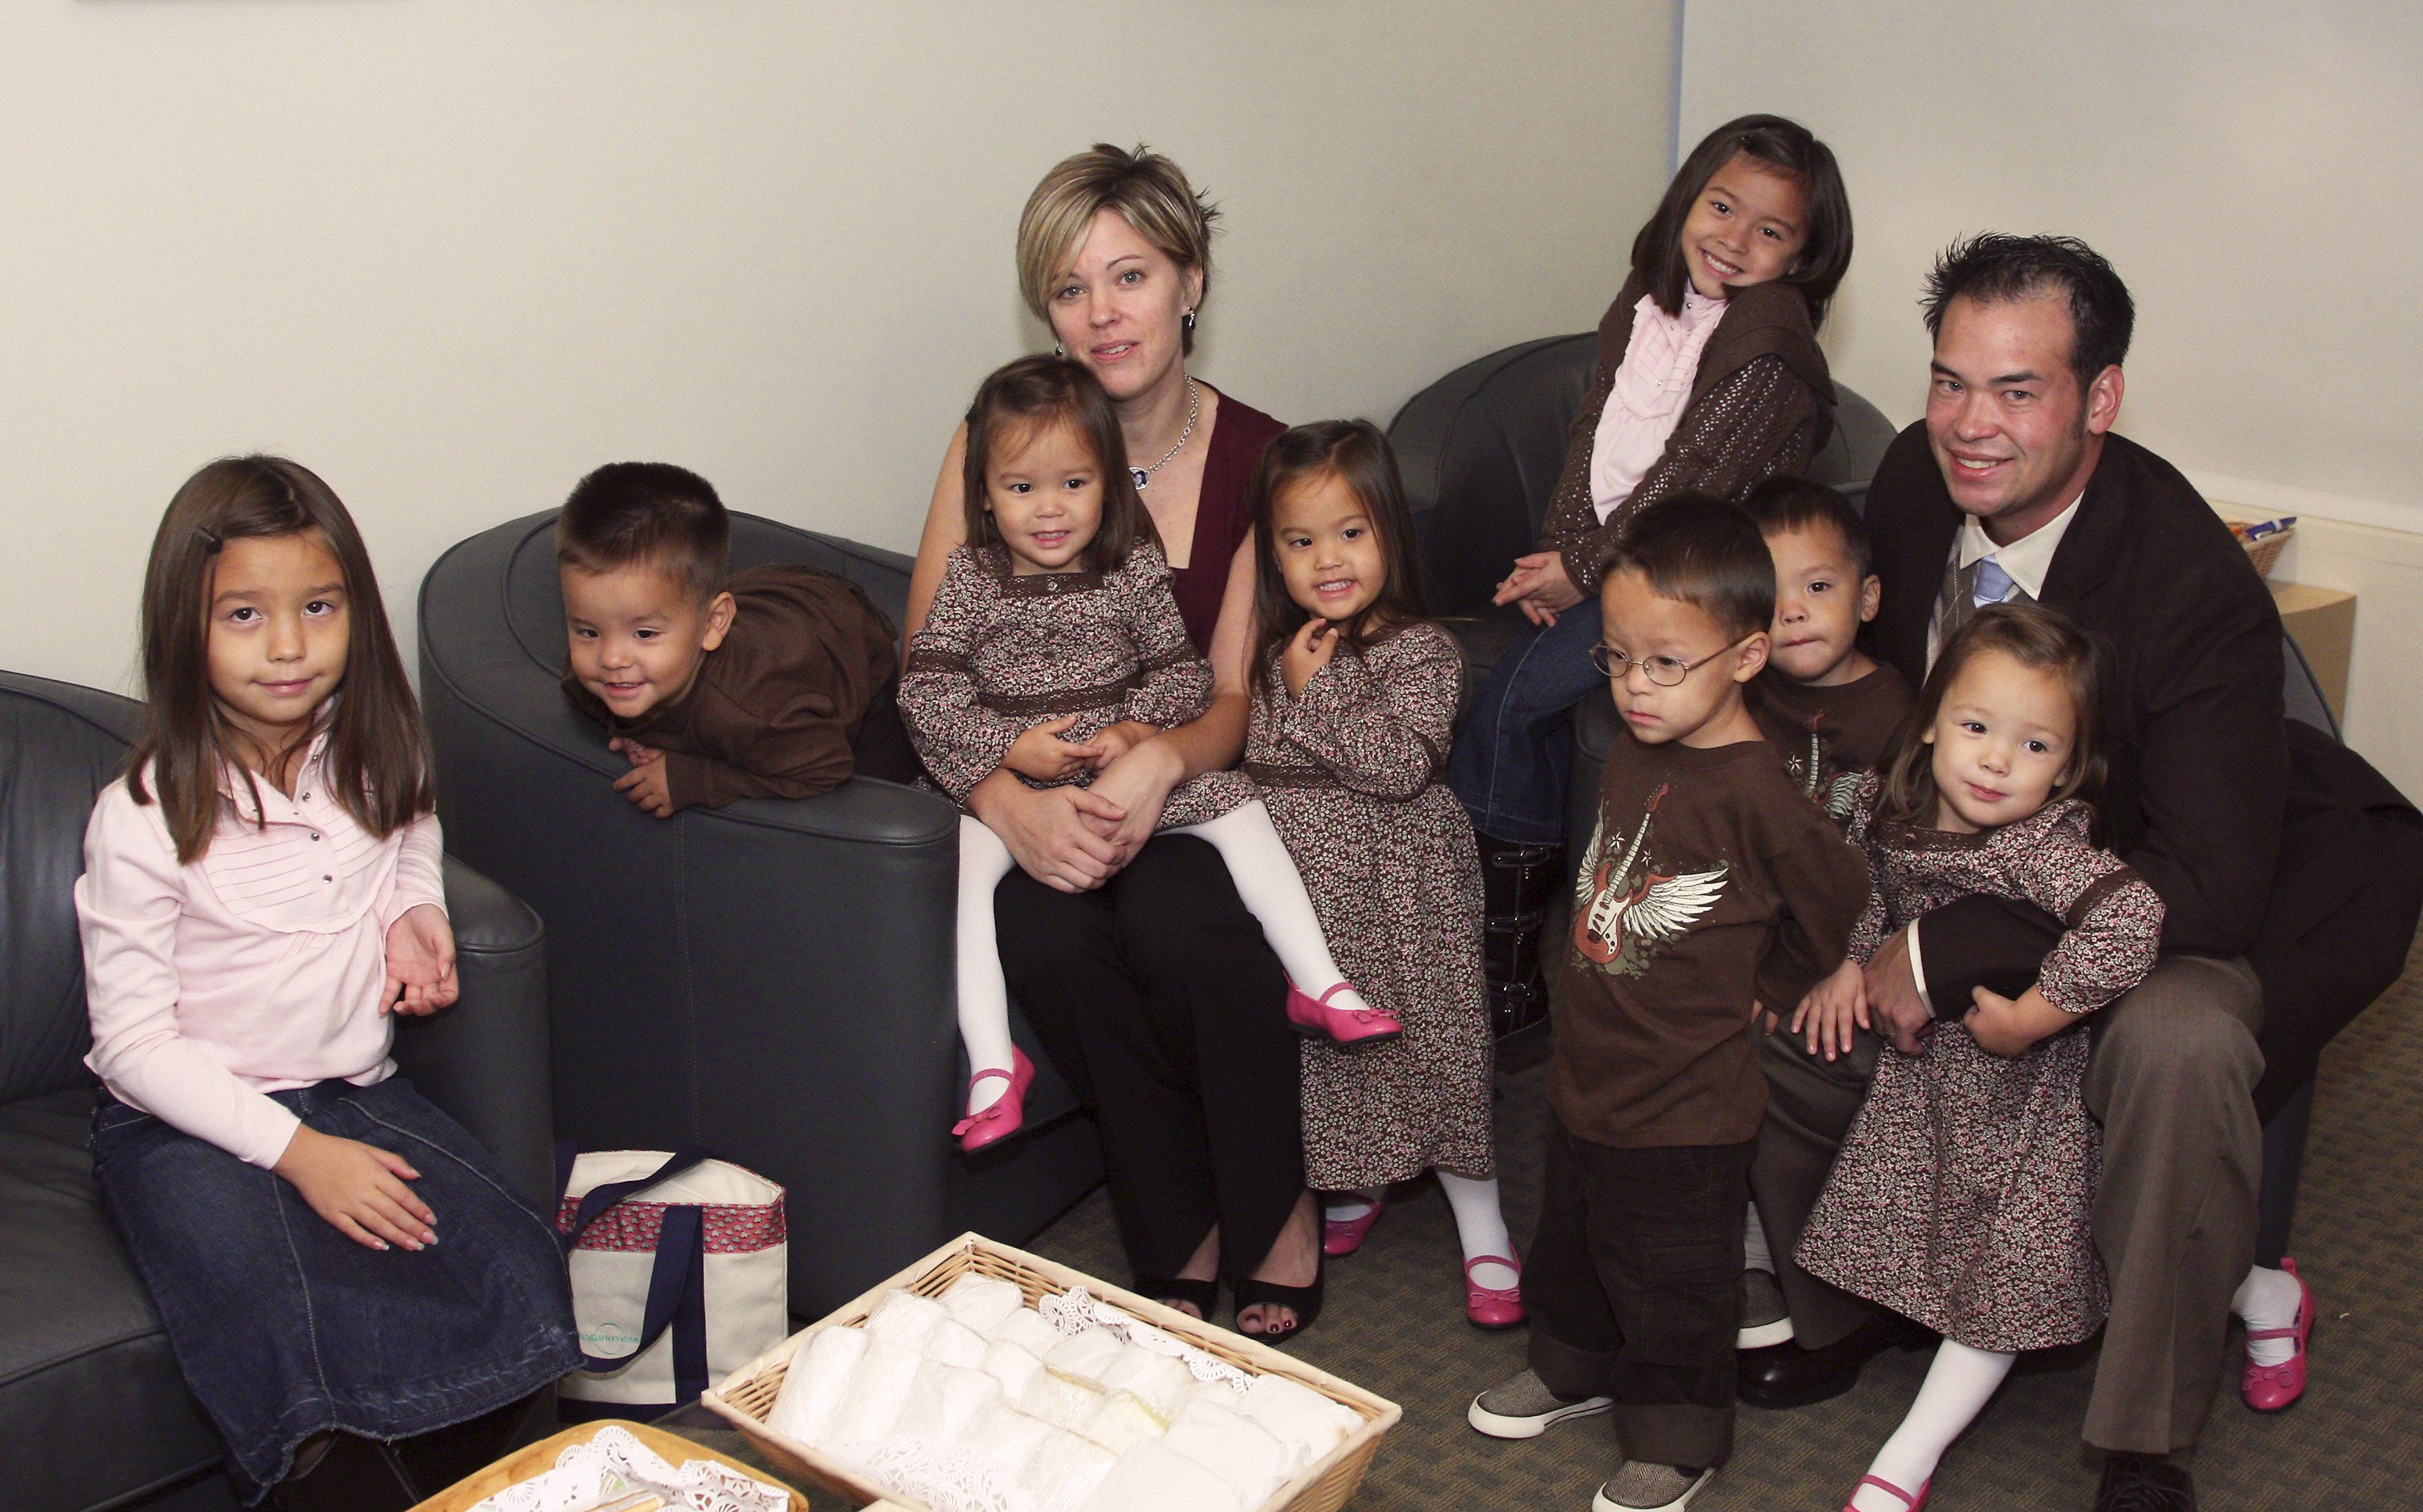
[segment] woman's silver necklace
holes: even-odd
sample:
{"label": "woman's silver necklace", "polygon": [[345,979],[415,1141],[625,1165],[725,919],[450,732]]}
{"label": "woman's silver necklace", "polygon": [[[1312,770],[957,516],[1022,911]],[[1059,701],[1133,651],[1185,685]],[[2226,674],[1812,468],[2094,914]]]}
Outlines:
{"label": "woman's silver necklace", "polygon": [[1189,406],[1185,424],[1178,440],[1158,461],[1147,468],[1130,468],[1134,486],[1140,492],[1147,487],[1152,475],[1176,455],[1190,438],[1199,414],[1199,393],[1195,381],[1191,377],[1186,380],[1189,396]]}

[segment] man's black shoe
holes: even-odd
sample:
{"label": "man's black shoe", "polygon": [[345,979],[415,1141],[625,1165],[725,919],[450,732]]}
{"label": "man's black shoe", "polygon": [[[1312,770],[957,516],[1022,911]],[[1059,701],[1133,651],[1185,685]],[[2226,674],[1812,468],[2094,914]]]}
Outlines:
{"label": "man's black shoe", "polygon": [[1929,1343],[1936,1335],[1905,1318],[1889,1314],[1870,1320],[1833,1345],[1812,1350],[1791,1342],[1737,1353],[1738,1394],[1743,1402],[1771,1409],[1797,1408],[1840,1395],[1853,1388],[1865,1362],[1887,1347],[1914,1348]]}
{"label": "man's black shoe", "polygon": [[2107,1456],[2094,1512],[2197,1512],[2193,1480],[2185,1469],[2161,1456],[2115,1452]]}

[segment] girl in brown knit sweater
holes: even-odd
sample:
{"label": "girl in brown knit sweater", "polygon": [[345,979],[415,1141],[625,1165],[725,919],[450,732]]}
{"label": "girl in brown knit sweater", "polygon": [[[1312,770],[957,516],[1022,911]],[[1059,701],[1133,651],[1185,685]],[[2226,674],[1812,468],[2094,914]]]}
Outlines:
{"label": "girl in brown knit sweater", "polygon": [[[1169,585],[1169,571],[1131,478],[1116,414],[1095,377],[1069,359],[1031,357],[1003,367],[982,384],[967,418],[967,544],[953,550],[926,622],[911,641],[898,699],[915,748],[933,780],[958,803],[992,772],[1006,768],[1032,786],[1081,785],[1140,740],[1201,715],[1211,696],[1212,672],[1191,645]],[[1303,883],[1251,783],[1241,772],[1201,772],[1170,791],[1157,829],[1195,834],[1215,845],[1292,982],[1287,1012],[1299,1031],[1354,1043],[1395,1037],[1399,1024],[1368,1005],[1337,968]],[[971,1152],[1017,1130],[1034,1068],[1012,1044],[994,922],[993,889],[1013,865],[1008,850],[979,820],[961,816],[957,964],[959,1026],[973,1070],[966,1117],[953,1130]]]}

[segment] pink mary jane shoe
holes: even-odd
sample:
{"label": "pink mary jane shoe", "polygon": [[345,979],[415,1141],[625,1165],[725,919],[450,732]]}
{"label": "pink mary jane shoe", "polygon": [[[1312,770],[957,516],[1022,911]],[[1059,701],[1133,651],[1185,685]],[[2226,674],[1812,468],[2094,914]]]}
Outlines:
{"label": "pink mary jane shoe", "polygon": [[2283,1257],[2280,1267],[2298,1279],[2301,1297],[2295,1324],[2291,1328],[2248,1331],[2247,1341],[2293,1338],[2296,1345],[2291,1358],[2280,1364],[2267,1367],[2256,1364],[2250,1352],[2241,1379],[2241,1397],[2250,1408],[2260,1412],[2278,1412],[2295,1404],[2304,1394],[2307,1380],[2307,1347],[2314,1322],[2315,1305],[2313,1295],[2298,1272],[2294,1259]]}
{"label": "pink mary jane shoe", "polygon": [[962,1152],[974,1153],[1018,1131],[1023,1124],[1023,1100],[1037,1074],[1030,1059],[1013,1046],[1011,1070],[982,1069],[970,1077],[971,1093],[977,1083],[991,1077],[1007,1078],[1009,1086],[996,1102],[980,1111],[965,1117],[953,1126],[951,1133],[959,1139]]}
{"label": "pink mary jane shoe", "polygon": [[[1874,1475],[1862,1475],[1857,1486],[1863,1487],[1872,1486],[1904,1502],[1910,1512],[1922,1512],[1931,1493],[1931,1478],[1920,1488],[1914,1495]],[[1858,1512],[1854,1502],[1846,1502],[1844,1512]],[[1858,1493],[1855,1486],[1854,1499]]]}
{"label": "pink mary jane shoe", "polygon": [[1486,1264],[1501,1265],[1520,1275],[1520,1264],[1511,1257],[1481,1256],[1466,1262],[1464,1267],[1466,1296],[1467,1319],[1474,1327],[1486,1330],[1501,1330],[1518,1326],[1526,1321],[1527,1314],[1521,1300],[1519,1283],[1515,1287],[1497,1289],[1481,1286],[1471,1279],[1474,1267]]}
{"label": "pink mary jane shoe", "polygon": [[1332,1259],[1353,1254],[1362,1246],[1370,1231],[1386,1206],[1384,1199],[1372,1201],[1364,1215],[1349,1219],[1323,1219],[1323,1254]]}
{"label": "pink mary jane shoe", "polygon": [[1329,1006],[1328,998],[1352,985],[1342,981],[1330,987],[1317,998],[1307,995],[1291,980],[1286,1009],[1290,1024],[1301,1034],[1324,1036],[1342,1045],[1372,1043],[1401,1036],[1402,1027],[1397,1019],[1378,1009],[1344,1010]]}

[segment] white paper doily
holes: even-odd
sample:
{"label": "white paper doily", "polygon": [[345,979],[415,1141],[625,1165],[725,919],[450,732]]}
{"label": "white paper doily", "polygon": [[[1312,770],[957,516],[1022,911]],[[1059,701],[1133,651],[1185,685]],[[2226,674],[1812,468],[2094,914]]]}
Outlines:
{"label": "white paper doily", "polygon": [[1222,1384],[1242,1394],[1249,1390],[1254,1376],[1094,1297],[1082,1285],[1057,1297],[1045,1296],[1037,1310],[1061,1335],[1072,1336],[1089,1326],[1102,1327],[1125,1342],[1157,1354],[1180,1360],[1198,1382]]}
{"label": "white paper doily", "polygon": [[608,1425],[588,1441],[563,1449],[552,1470],[482,1500],[470,1512],[577,1512],[634,1491],[653,1491],[666,1497],[669,1506],[694,1512],[788,1512],[789,1491],[765,1483],[713,1459],[693,1459],[674,1467],[624,1428]]}

